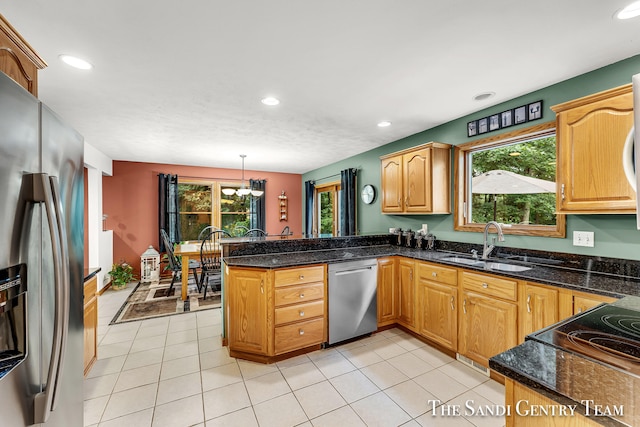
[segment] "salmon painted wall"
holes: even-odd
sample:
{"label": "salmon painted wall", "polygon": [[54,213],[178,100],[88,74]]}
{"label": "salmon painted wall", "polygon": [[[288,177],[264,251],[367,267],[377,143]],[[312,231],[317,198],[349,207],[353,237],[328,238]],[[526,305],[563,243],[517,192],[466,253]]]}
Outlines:
{"label": "salmon painted wall", "polygon": [[[158,250],[158,173],[164,173],[193,178],[203,178],[232,181],[240,181],[241,170],[120,161],[113,161],[113,176],[103,176],[103,211],[107,216],[106,227],[113,230],[113,256],[114,262],[125,260],[139,271],[140,265],[140,256],[151,244]],[[266,225],[266,231],[270,234],[279,234],[287,224],[295,235],[302,234],[302,196],[301,175],[297,174],[255,171],[245,169],[245,183],[250,179],[266,179]],[[279,221],[279,196],[284,189],[288,199],[288,221]]]}

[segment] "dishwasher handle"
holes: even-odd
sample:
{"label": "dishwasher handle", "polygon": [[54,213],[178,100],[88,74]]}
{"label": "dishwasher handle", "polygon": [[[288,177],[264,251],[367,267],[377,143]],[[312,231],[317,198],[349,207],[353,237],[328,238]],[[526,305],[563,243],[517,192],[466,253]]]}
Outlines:
{"label": "dishwasher handle", "polygon": [[351,274],[362,272],[371,271],[373,267],[374,266],[370,266],[366,267],[348,270],[343,270],[334,272],[334,275],[337,276]]}

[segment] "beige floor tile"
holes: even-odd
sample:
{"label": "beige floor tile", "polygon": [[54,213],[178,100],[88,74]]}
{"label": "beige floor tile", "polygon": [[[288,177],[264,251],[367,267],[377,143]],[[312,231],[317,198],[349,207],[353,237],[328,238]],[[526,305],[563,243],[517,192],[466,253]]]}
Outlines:
{"label": "beige floor tile", "polygon": [[213,389],[225,386],[231,384],[244,381],[237,363],[233,363],[224,365],[201,371],[201,376],[203,391],[207,391]]}
{"label": "beige floor tile", "polygon": [[126,360],[122,369],[124,371],[144,366],[161,363],[163,354],[164,352],[164,348],[157,348],[129,354]]}
{"label": "beige floor tile", "polygon": [[489,377],[479,372],[456,360],[446,365],[440,367],[437,369],[469,388],[475,387],[489,380]]}
{"label": "beige floor tile", "polygon": [[407,334],[403,334],[405,335],[400,335],[395,337],[391,337],[390,340],[403,348],[407,351],[412,351],[426,346],[426,344],[418,339],[414,337]]}
{"label": "beige floor tile", "polygon": [[413,378],[435,369],[433,366],[411,353],[405,352],[401,355],[387,360],[390,364],[410,378]]}
{"label": "beige floor tile", "polygon": [[362,368],[369,365],[383,361],[384,359],[379,356],[374,350],[367,346],[359,347],[347,351],[341,352],[356,368]]}
{"label": "beige floor tile", "polygon": [[97,360],[88,374],[86,378],[92,378],[114,373],[119,373],[122,369],[124,365],[127,356],[125,355]]}
{"label": "beige floor tile", "polygon": [[198,342],[199,348],[200,353],[208,352],[223,348],[222,341],[220,336],[216,336],[212,337],[204,338],[199,338]]}
{"label": "beige floor tile", "polygon": [[498,412],[494,412],[490,413],[489,411],[494,411],[499,408],[492,402],[485,397],[472,390],[469,390],[446,403],[453,405],[460,405],[464,417],[473,424],[478,427],[502,427],[506,422],[505,417]]}
{"label": "beige floor tile", "polygon": [[236,359],[229,356],[228,349],[229,348],[225,347],[220,349],[205,353],[200,353],[199,357],[200,361],[200,369],[203,370],[232,363],[237,365]]}
{"label": "beige floor tile", "polygon": [[191,317],[187,318],[188,314],[181,314],[183,315],[171,316],[170,319],[168,333],[197,329],[197,322],[195,317]]}
{"label": "beige floor tile", "polygon": [[346,405],[347,403],[330,383],[331,382],[325,381],[294,391],[295,396],[309,419],[311,419],[332,411]]}
{"label": "beige floor tile", "polygon": [[407,350],[396,344],[392,341],[388,339],[381,339],[366,346],[371,349],[383,359],[387,359],[398,356],[404,354]]}
{"label": "beige floor tile", "polygon": [[85,400],[83,407],[84,425],[87,426],[99,423],[101,419],[104,412],[106,406],[109,400],[110,396],[102,396],[94,399]]}
{"label": "beige floor tile", "polygon": [[357,369],[345,356],[338,352],[334,352],[325,357],[320,358],[313,360],[313,362],[323,374],[326,378],[332,378],[353,371]]}
{"label": "beige floor tile", "polygon": [[309,362],[285,368],[279,369],[292,390],[296,390],[307,386],[321,382],[326,380],[325,376],[322,373],[310,360]]}
{"label": "beige floor tile", "polygon": [[476,427],[469,421],[461,416],[455,416],[447,417],[435,416],[429,413],[427,413],[415,419],[421,426],[426,427]]}
{"label": "beige floor tile", "polygon": [[291,389],[280,372],[278,371],[272,373],[253,378],[245,381],[246,387],[250,398],[253,405],[261,403],[274,398],[291,392]]}
{"label": "beige floor tile", "polygon": [[[244,383],[236,383],[227,386],[205,392],[203,395],[205,415],[205,419],[208,420],[222,416],[242,409],[251,407],[251,403]],[[250,415],[255,419],[253,413]]]}
{"label": "beige floor tile", "polygon": [[166,343],[167,346],[184,343],[192,341],[197,341],[198,337],[197,330],[193,329],[184,330],[175,332],[170,332],[167,334]]}
{"label": "beige floor tile", "polygon": [[313,419],[311,421],[312,427],[334,427],[338,426],[361,427],[366,427],[366,424],[362,420],[350,406],[344,406],[340,408]]}
{"label": "beige floor tile", "polygon": [[103,415],[102,420],[110,420],[116,418],[146,409],[154,407],[156,395],[157,384],[151,384],[112,394],[106,407]]}
{"label": "beige floor tile", "polygon": [[152,425],[154,427],[188,427],[204,422],[203,404],[202,393],[189,397],[171,402],[163,405],[159,405],[155,407],[154,415]]}
{"label": "beige floor tile", "polygon": [[210,420],[206,421],[206,427],[258,427],[258,425],[255,414],[252,408],[250,407]]}
{"label": "beige floor tile", "polygon": [[387,361],[382,362],[367,366],[361,369],[362,373],[368,377],[372,382],[382,390],[410,379],[407,376],[394,367]]}
{"label": "beige floor tile", "polygon": [[200,360],[199,356],[195,355],[177,359],[170,360],[162,363],[160,380],[165,380],[187,374],[198,372],[200,371]]}
{"label": "beige floor tile", "polygon": [[350,405],[354,410],[365,423],[368,427],[387,426],[398,426],[411,420],[411,417],[394,402],[382,391],[373,395],[369,396]]}
{"label": "beige floor tile", "polygon": [[266,364],[254,362],[238,359],[238,364],[242,373],[243,377],[245,381],[256,377],[276,372],[278,371],[278,367],[275,365]]}
{"label": "beige floor tile", "polygon": [[277,362],[276,365],[281,370],[302,364],[310,362],[312,360],[305,354],[297,356]]}
{"label": "beige floor tile", "polygon": [[154,384],[159,381],[161,364],[156,364],[145,366],[121,372],[113,390],[114,392],[118,392],[149,384]]}
{"label": "beige floor tile", "polygon": [[154,410],[152,409],[148,409],[141,411],[137,412],[107,421],[100,423],[99,427],[151,427],[152,423],[152,419]]}
{"label": "beige floor tile", "polygon": [[163,361],[166,361],[181,358],[198,354],[198,341],[191,341],[185,343],[170,345],[165,346],[164,350]]}
{"label": "beige floor tile", "polygon": [[307,421],[307,417],[292,392],[254,406],[254,411],[260,427],[277,427],[296,426]]}
{"label": "beige floor tile", "polygon": [[202,394],[202,389],[200,373],[196,372],[197,373],[188,374],[162,381],[159,382],[156,401],[156,405],[161,405],[173,401],[181,399],[198,394]]}
{"label": "beige floor tile", "polygon": [[473,388],[473,390],[480,395],[485,397],[495,404],[501,405],[505,405],[505,386],[501,384],[494,380],[490,380],[479,385]]}
{"label": "beige floor tile", "polygon": [[356,370],[330,379],[331,383],[341,395],[348,403],[352,403],[365,397],[376,393],[381,390],[368,378],[360,371]]}
{"label": "beige floor tile", "polygon": [[445,354],[434,348],[427,346],[425,346],[412,351],[410,352],[431,365],[436,368],[444,365],[449,363],[455,359]]}
{"label": "beige floor tile", "polygon": [[392,400],[413,418],[417,417],[427,412],[433,408],[429,403],[429,401],[437,400],[435,396],[425,390],[415,382],[411,380],[409,380],[389,388],[384,391]]}
{"label": "beige floor tile", "polygon": [[163,348],[166,343],[166,337],[165,333],[160,335],[151,336],[145,337],[137,337],[134,341],[130,350],[130,353],[148,350],[158,348]]}
{"label": "beige floor tile", "polygon": [[110,358],[114,357],[128,354],[134,340],[130,340],[130,341],[101,345],[98,348],[98,360],[106,358]]}
{"label": "beige floor tile", "polygon": [[439,370],[434,370],[412,379],[418,384],[444,403],[463,393],[469,389],[456,381]]}
{"label": "beige floor tile", "polygon": [[138,330],[136,329],[121,330],[119,331],[114,329],[110,329],[105,335],[105,336],[101,342],[102,345],[107,345],[116,343],[133,341],[136,336]]}
{"label": "beige floor tile", "polygon": [[119,375],[117,372],[113,374],[109,374],[97,377],[89,378],[85,379],[84,384],[84,400],[93,399],[102,396],[107,396],[112,393]]}

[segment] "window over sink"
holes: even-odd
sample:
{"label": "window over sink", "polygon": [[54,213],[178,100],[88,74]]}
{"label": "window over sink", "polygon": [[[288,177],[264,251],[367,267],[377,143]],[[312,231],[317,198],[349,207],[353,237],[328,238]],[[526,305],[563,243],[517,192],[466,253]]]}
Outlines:
{"label": "window over sink", "polygon": [[556,215],[556,152],[555,121],[505,133],[464,144],[455,147],[455,207],[454,228],[459,231],[471,231],[482,232],[487,221],[495,221],[509,225],[502,230],[509,234],[555,237],[564,237],[566,232],[564,215]]}

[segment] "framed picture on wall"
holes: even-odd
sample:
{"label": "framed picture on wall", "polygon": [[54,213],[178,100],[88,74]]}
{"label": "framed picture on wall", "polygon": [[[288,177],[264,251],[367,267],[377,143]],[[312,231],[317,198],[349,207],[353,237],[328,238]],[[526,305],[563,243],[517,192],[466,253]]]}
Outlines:
{"label": "framed picture on wall", "polygon": [[469,137],[477,135],[477,121],[470,121],[472,122],[468,122],[468,126],[467,130],[468,136]]}
{"label": "framed picture on wall", "polygon": [[522,107],[515,108],[514,111],[514,124],[519,124],[523,123],[527,121],[527,106],[520,106]]}
{"label": "framed picture on wall", "polygon": [[533,103],[528,104],[528,119],[529,121],[539,119],[542,117],[542,101],[538,101]]}
{"label": "framed picture on wall", "polygon": [[513,125],[513,110],[508,110],[506,111],[505,111],[500,114],[501,122],[501,127],[504,128],[509,127]]}
{"label": "framed picture on wall", "polygon": [[495,114],[490,116],[489,117],[489,131],[491,131],[496,130],[500,128],[500,114]]}
{"label": "framed picture on wall", "polygon": [[482,134],[487,132],[488,130],[488,119],[486,116],[485,118],[479,119],[478,122],[478,134]]}

